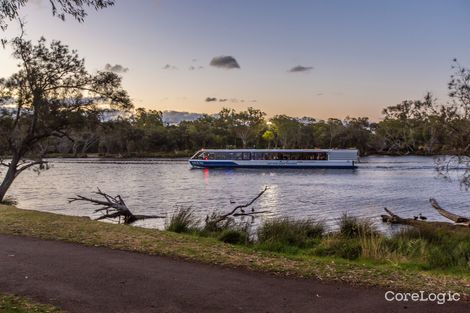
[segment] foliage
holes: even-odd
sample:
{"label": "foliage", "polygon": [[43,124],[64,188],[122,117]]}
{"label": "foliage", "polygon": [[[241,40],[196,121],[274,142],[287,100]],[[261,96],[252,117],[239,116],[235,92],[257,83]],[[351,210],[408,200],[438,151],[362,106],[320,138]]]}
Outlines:
{"label": "foliage", "polygon": [[[85,68],[84,60],[79,57],[76,51],[58,41],[52,41],[49,45],[43,37],[35,44],[19,36],[10,42],[13,49],[13,57],[19,60],[18,71],[9,77],[0,79],[0,145],[0,165],[7,168],[6,174],[0,186],[0,201],[2,201],[13,180],[23,171],[33,167],[40,169],[46,168],[47,163],[42,159],[46,152],[50,140],[57,138],[65,138],[71,141],[75,141],[69,136],[72,132],[81,133],[83,129],[93,128],[92,124],[96,125],[101,106],[106,105],[111,109],[122,110],[128,110],[133,107],[127,93],[121,86],[121,78],[116,73],[100,71],[91,75]],[[2,160],[6,156],[10,156],[8,161]]]}
{"label": "foliage", "polygon": [[218,241],[219,240],[226,243],[235,244],[249,244],[250,242],[250,237],[247,228],[242,227],[238,227],[236,228],[231,228],[223,230],[218,237]]}
{"label": "foliage", "polygon": [[193,231],[197,228],[198,221],[195,217],[191,208],[181,208],[171,216],[169,221],[167,225],[164,226],[166,230],[178,233],[185,233]]}
{"label": "foliage", "polygon": [[297,248],[304,248],[312,246],[316,244],[318,239],[322,237],[325,230],[323,223],[317,222],[310,219],[300,220],[293,220],[286,218],[278,218],[265,221],[257,230],[257,242],[259,243],[260,247],[266,250],[277,251],[277,252],[290,250],[292,247]]}
{"label": "foliage", "polygon": [[339,231],[342,236],[348,238],[357,238],[362,235],[368,235],[376,233],[376,231],[373,225],[370,220],[366,219],[360,219],[354,216],[351,216],[345,213],[341,217],[339,220]]}
{"label": "foliage", "polygon": [[[115,0],[48,0],[51,6],[52,14],[65,21],[65,16],[70,16],[82,23],[87,15],[85,8],[91,8],[96,10],[105,8],[114,5]],[[24,7],[30,1],[26,0],[7,0],[0,3],[0,29],[4,30],[8,27],[8,22],[19,18],[19,10]]]}

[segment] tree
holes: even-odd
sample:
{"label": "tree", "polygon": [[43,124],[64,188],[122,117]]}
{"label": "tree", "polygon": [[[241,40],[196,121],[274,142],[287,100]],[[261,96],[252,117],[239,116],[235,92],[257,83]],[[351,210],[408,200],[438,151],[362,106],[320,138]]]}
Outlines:
{"label": "tree", "polygon": [[[422,150],[429,150],[429,144],[432,147],[435,143],[436,133],[430,128],[432,123],[438,115],[439,108],[434,97],[428,92],[422,100],[406,100],[394,106],[389,106],[382,111],[385,116],[384,121],[380,122],[378,130],[379,135],[383,136],[388,148],[388,152],[392,152],[400,154],[416,153]],[[422,145],[426,142],[427,148]],[[425,134],[428,130],[432,131]]]}
{"label": "tree", "polygon": [[448,133],[448,138],[452,140],[451,146],[452,150],[451,157],[439,160],[438,165],[438,170],[447,177],[448,169],[454,166],[461,168],[464,170],[460,178],[460,182],[466,189],[470,189],[470,96],[470,69],[461,66],[455,58],[452,67],[455,71],[448,85],[449,95],[452,103],[448,106],[443,106],[441,109],[442,128]]}
{"label": "tree", "polygon": [[296,144],[299,136],[301,124],[296,118],[291,117],[284,115],[277,115],[270,119],[276,130],[277,136],[280,143],[284,149],[287,148],[294,147]]}
{"label": "tree", "polygon": [[238,113],[233,113],[234,132],[238,138],[242,141],[243,148],[246,148],[249,141],[259,133],[264,125],[265,121],[264,120],[265,113],[260,110],[249,107],[246,111],[242,111]]}
{"label": "tree", "polygon": [[[49,0],[53,15],[58,17],[64,21],[66,16],[70,16],[76,19],[77,21],[82,22],[87,15],[85,8],[91,8],[96,10],[105,8],[114,5],[115,0]],[[26,5],[30,1],[26,0],[2,0],[0,3],[0,29],[5,30],[8,26],[8,22],[18,19],[20,9]]]}
{"label": "tree", "polygon": [[13,57],[19,60],[19,71],[8,78],[0,79],[0,107],[4,108],[1,118],[0,135],[6,143],[6,151],[0,151],[0,156],[9,156],[9,160],[0,159],[0,164],[8,169],[0,186],[0,202],[4,199],[6,193],[16,177],[25,170],[34,167],[43,167],[47,164],[42,158],[45,152],[40,146],[49,139],[56,137],[67,137],[70,130],[79,126],[83,114],[90,111],[99,110],[100,105],[108,105],[117,109],[128,110],[132,108],[132,104],[127,93],[121,86],[121,79],[116,73],[100,71],[94,74],[88,73],[85,67],[84,60],[80,59],[76,51],[58,41],[53,41],[48,45],[43,37],[35,44],[20,37],[16,37],[11,43],[13,50]]}
{"label": "tree", "polygon": [[275,139],[275,135],[273,131],[271,130],[266,130],[263,134],[262,136],[263,140],[264,140],[268,142],[268,149],[272,148],[271,147],[271,142]]}
{"label": "tree", "polygon": [[135,120],[135,124],[138,128],[147,129],[152,129],[163,126],[163,121],[162,119],[163,115],[161,111],[153,110],[147,110],[144,108],[137,108],[136,111]]}

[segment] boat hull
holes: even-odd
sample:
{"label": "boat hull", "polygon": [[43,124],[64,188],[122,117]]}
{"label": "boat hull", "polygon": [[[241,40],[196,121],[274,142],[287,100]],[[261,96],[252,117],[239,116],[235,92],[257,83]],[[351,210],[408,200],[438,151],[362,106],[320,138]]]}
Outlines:
{"label": "boat hull", "polygon": [[248,161],[241,161],[219,160],[190,160],[189,163],[194,168],[322,168],[345,169],[353,169],[357,167],[354,161],[320,161],[312,162],[290,161],[270,161],[266,162]]}

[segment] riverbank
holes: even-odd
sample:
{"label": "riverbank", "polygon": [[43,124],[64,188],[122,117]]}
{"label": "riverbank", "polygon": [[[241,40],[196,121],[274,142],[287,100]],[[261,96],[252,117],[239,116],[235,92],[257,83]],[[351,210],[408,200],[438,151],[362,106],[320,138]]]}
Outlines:
{"label": "riverbank", "polygon": [[394,290],[440,292],[454,291],[466,296],[470,295],[470,277],[462,273],[439,271],[424,271],[416,267],[391,263],[387,264],[358,259],[353,261],[334,257],[320,257],[303,254],[290,254],[256,250],[248,246],[226,244],[214,238],[169,232],[93,221],[86,217],[76,217],[18,209],[11,206],[0,205],[0,234],[27,236],[52,240],[60,240],[92,246],[99,246],[154,255],[169,256],[204,263],[221,265],[297,277],[309,277],[327,281],[339,281],[354,285],[377,286]]}

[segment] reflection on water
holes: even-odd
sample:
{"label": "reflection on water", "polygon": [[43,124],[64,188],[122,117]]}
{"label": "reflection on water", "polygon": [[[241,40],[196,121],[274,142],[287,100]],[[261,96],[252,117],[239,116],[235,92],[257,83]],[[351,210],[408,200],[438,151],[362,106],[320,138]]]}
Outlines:
{"label": "reflection on water", "polygon": [[[111,194],[121,194],[129,206],[137,213],[153,214],[170,213],[180,207],[191,207],[202,217],[215,210],[227,210],[252,198],[267,185],[268,190],[254,206],[272,212],[263,218],[276,216],[309,217],[332,223],[345,212],[358,216],[378,218],[383,211],[383,207],[388,207],[407,217],[420,212],[432,219],[444,220],[433,211],[428,202],[429,197],[436,197],[442,205],[458,213],[470,215],[466,204],[470,195],[456,183],[437,178],[432,157],[369,157],[361,159],[360,167],[354,170],[320,169],[191,169],[185,160],[143,159],[139,160],[59,159],[51,160],[53,168],[38,175],[31,171],[22,174],[14,184],[10,194],[18,200],[19,207],[75,215],[90,215],[90,205],[67,202],[67,198],[77,194],[88,195],[98,187]],[[164,220],[145,220],[140,225],[148,227],[163,227]]]}

